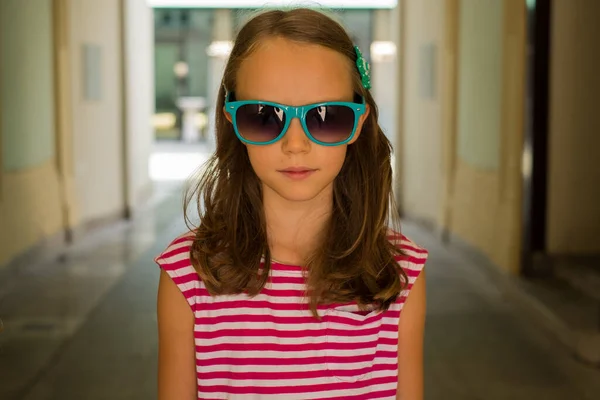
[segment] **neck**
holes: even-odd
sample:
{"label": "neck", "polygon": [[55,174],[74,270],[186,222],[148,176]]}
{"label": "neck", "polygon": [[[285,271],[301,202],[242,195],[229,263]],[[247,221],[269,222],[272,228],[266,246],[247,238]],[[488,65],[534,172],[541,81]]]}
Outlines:
{"label": "neck", "polygon": [[283,198],[268,187],[263,187],[263,199],[267,228],[269,245],[272,257],[284,263],[298,265],[303,265],[307,258],[318,245],[324,228],[330,217],[333,206],[333,187],[328,188],[320,193],[314,198],[306,201],[293,201]]}

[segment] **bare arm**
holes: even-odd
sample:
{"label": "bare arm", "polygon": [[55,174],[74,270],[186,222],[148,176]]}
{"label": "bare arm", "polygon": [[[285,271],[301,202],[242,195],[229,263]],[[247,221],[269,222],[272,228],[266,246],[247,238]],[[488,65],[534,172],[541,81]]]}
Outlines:
{"label": "bare arm", "polygon": [[403,307],[399,324],[398,368],[399,368],[397,400],[423,400],[424,393],[423,384],[423,342],[426,306],[426,296],[425,271],[423,270],[412,288],[410,293]]}
{"label": "bare arm", "polygon": [[185,298],[167,273],[161,270],[158,293],[157,311],[158,317],[159,350],[158,369],[158,400],[197,400],[197,384],[195,370],[195,352],[193,332],[194,328],[194,316]]}

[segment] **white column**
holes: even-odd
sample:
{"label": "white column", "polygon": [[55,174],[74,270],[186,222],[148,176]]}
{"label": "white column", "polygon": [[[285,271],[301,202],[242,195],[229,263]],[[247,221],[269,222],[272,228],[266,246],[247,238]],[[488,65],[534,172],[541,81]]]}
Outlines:
{"label": "white column", "polygon": [[148,199],[152,191],[152,183],[149,174],[149,160],[151,156],[154,133],[149,122],[154,114],[155,109],[154,50],[154,13],[145,0],[127,0],[123,2],[124,18],[124,50],[127,55],[124,59],[125,65],[125,111],[127,115],[125,132],[126,142],[126,153],[125,160],[127,173],[126,178],[126,191],[127,205],[132,212],[138,211],[143,202]]}
{"label": "white column", "polygon": [[396,13],[392,10],[382,9],[374,10],[373,35],[373,41],[371,45],[372,75],[372,93],[379,108],[379,123],[387,137],[391,141],[395,149],[397,132],[396,126],[397,96],[397,63],[396,44],[394,40],[393,30],[397,29],[397,21],[394,21]]}
{"label": "white column", "polygon": [[212,41],[207,50],[209,56],[208,75],[208,89],[207,93],[208,107],[208,119],[207,142],[210,147],[210,151],[214,150],[215,142],[215,113],[222,110],[215,110],[218,95],[225,66],[232,47],[233,34],[233,21],[230,9],[215,9],[213,30],[212,35]]}

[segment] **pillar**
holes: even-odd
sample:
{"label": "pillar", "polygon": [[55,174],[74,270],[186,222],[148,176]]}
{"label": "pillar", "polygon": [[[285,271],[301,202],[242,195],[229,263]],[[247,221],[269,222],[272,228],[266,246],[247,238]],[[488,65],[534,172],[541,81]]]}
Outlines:
{"label": "pillar", "polygon": [[230,9],[215,9],[211,43],[207,49],[208,59],[208,83],[207,90],[208,112],[208,122],[207,141],[211,151],[215,148],[215,120],[216,112],[221,112],[221,110],[216,110],[215,108],[225,66],[233,45],[233,21]]}
{"label": "pillar", "polygon": [[396,115],[398,104],[398,98],[399,94],[397,88],[398,77],[397,48],[396,43],[394,39],[399,36],[396,32],[399,18],[395,10],[385,9],[378,9],[373,11],[373,41],[371,45],[372,77],[372,93],[379,108],[379,124],[397,152],[397,126]]}

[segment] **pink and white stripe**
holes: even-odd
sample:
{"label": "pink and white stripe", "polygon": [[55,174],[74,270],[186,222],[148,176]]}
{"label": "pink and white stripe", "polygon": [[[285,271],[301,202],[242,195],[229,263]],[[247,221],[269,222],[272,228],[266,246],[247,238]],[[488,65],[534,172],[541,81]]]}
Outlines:
{"label": "pink and white stripe", "polygon": [[189,233],[174,240],[155,260],[170,276],[185,296],[195,316],[194,330],[198,389],[198,399],[236,399],[251,400],[322,399],[367,400],[396,398],[398,365],[398,323],[403,305],[426,262],[427,252],[404,236],[390,236],[389,240],[397,241],[406,255],[396,259],[409,277],[409,284],[387,312],[360,312],[355,304],[338,304],[319,307],[320,322],[313,318],[307,303],[304,278],[300,267],[274,264],[267,286],[258,296],[251,298],[243,294],[211,297],[192,266],[189,257],[193,236]]}

